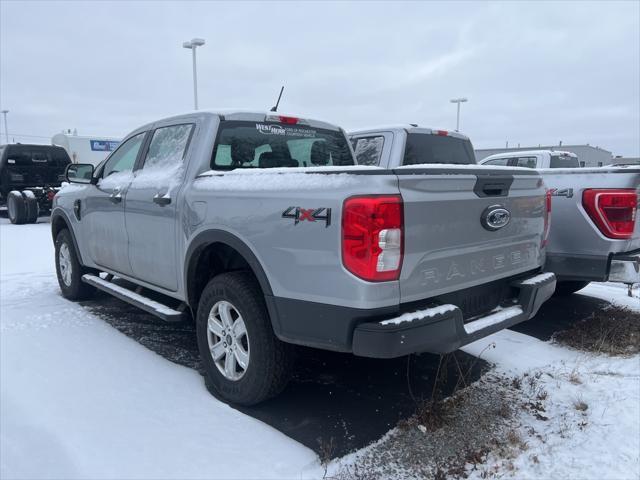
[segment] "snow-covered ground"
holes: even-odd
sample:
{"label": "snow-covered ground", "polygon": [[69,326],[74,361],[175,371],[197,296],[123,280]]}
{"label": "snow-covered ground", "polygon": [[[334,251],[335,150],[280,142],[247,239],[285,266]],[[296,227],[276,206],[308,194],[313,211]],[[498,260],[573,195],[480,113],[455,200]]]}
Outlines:
{"label": "snow-covered ground", "polygon": [[0,219],[0,477],[5,478],[292,478],[321,476],[321,469],[313,452],[268,426],[217,401],[206,390],[201,376],[193,370],[170,363],[91,315],[83,307],[65,300],[59,294],[53,262],[53,248],[48,224],[14,226]]}
{"label": "snow-covered ground", "polygon": [[[60,297],[54,270],[53,251],[48,224],[15,226],[0,218],[0,478],[322,478],[325,472],[315,453],[272,428],[212,398],[198,373],[167,361],[106,324],[83,307]],[[480,477],[484,473],[527,478],[636,478],[640,477],[640,357],[613,358],[580,352],[511,331],[504,331],[465,347],[465,351],[494,363],[496,372],[512,376],[540,373],[539,383],[548,393],[545,423],[522,414],[522,425],[535,424],[538,436],[527,437],[528,449],[512,459],[508,469],[503,458],[492,458],[470,475]],[[580,293],[640,310],[640,299],[626,297],[626,289],[611,284],[592,284]],[[351,462],[355,455],[330,464],[330,473]],[[589,406],[586,411],[575,410],[578,400]]]}

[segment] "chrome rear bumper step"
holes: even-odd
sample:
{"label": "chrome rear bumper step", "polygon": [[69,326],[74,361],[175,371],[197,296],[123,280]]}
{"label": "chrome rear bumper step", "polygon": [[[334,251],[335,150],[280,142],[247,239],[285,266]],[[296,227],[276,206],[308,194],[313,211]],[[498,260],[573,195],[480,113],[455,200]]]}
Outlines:
{"label": "chrome rear bumper step", "polygon": [[176,310],[154,300],[148,298],[140,294],[95,275],[86,274],[82,276],[82,281],[110,294],[121,300],[137,307],[164,320],[173,322],[185,320],[188,316],[187,310]]}

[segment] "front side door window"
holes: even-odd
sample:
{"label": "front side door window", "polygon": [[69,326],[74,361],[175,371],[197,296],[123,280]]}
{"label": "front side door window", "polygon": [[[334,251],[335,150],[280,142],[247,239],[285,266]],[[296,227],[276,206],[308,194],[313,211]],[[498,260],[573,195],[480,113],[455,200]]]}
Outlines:
{"label": "front side door window", "polygon": [[132,171],[139,151],[144,141],[145,133],[140,133],[123,143],[109,158],[105,163],[102,172],[101,178],[105,179],[111,175],[118,173]]}

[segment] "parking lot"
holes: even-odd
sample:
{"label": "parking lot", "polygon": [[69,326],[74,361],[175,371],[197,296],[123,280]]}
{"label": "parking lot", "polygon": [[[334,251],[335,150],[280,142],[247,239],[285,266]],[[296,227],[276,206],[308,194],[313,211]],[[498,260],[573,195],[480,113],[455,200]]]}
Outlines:
{"label": "parking lot", "polygon": [[[220,467],[216,459],[246,448],[251,460],[222,473],[234,477],[313,477],[324,475],[321,460],[329,461],[329,471],[338,474],[372,443],[383,441],[401,423],[413,415],[421,401],[433,394],[435,378],[445,378],[437,385],[445,398],[458,386],[463,371],[465,386],[497,371],[520,372],[542,368],[568,368],[577,357],[578,368],[596,361],[602,369],[615,369],[624,360],[616,360],[607,367],[608,357],[577,354],[549,343],[552,335],[615,303],[640,310],[637,289],[630,299],[623,288],[592,284],[584,293],[550,300],[534,319],[515,328],[512,333],[502,332],[459,351],[442,363],[438,355],[416,355],[389,361],[358,358],[350,355],[301,349],[294,379],[281,396],[255,407],[232,410],[209,396],[200,371],[193,325],[189,322],[168,324],[105,295],[77,305],[60,298],[53,266],[48,220],[29,226],[15,226],[2,219],[0,234],[2,249],[2,441],[11,447],[3,459],[3,473],[26,477],[44,467],[55,466],[55,472],[66,477],[83,477],[98,461],[91,452],[101,449],[100,463],[121,459],[106,470],[117,476],[135,476],[137,471],[171,477],[187,472],[196,477]],[[628,438],[616,437],[625,468],[638,469],[637,454],[626,458],[623,451],[635,448],[638,421],[623,426]],[[637,354],[623,364],[636,369],[627,386],[629,395],[637,395]],[[50,453],[31,463],[24,461],[24,452],[46,447]],[[224,441],[226,447],[205,459],[199,456],[212,443]],[[637,418],[637,403],[625,395],[621,406],[631,407],[625,418]],[[154,450],[169,441],[176,449],[158,459]],[[570,433],[579,437],[589,434],[587,429]],[[546,358],[538,353],[541,348],[553,352]]]}

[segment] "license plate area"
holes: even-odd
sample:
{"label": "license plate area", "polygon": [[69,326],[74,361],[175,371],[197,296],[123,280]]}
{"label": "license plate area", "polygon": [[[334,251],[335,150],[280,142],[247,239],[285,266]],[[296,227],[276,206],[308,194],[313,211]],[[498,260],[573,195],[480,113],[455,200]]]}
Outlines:
{"label": "license plate area", "polygon": [[440,296],[435,299],[438,303],[456,305],[463,312],[463,318],[465,322],[469,321],[474,318],[489,312],[500,305],[504,306],[512,299],[516,297],[516,291],[510,286],[508,278],[451,293]]}

